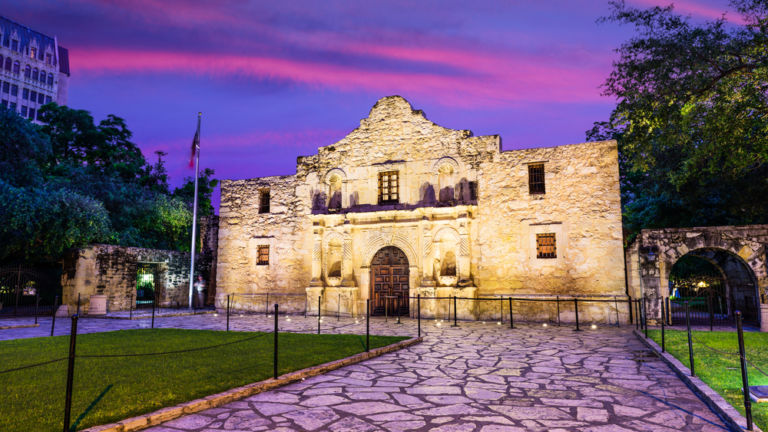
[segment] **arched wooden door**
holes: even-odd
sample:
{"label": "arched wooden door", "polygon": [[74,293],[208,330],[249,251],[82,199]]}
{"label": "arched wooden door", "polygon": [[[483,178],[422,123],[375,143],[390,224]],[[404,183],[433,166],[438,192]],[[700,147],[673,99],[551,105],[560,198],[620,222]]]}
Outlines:
{"label": "arched wooden door", "polygon": [[391,315],[395,315],[398,302],[394,297],[399,297],[400,314],[408,315],[409,291],[409,265],[407,257],[402,250],[392,245],[381,249],[375,254],[371,262],[371,291],[370,295],[372,306],[371,314],[376,315],[383,315],[386,307]]}

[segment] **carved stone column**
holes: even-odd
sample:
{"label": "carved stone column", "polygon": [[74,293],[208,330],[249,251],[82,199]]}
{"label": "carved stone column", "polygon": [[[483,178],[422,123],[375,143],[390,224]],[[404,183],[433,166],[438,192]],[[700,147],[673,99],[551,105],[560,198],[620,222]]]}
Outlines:
{"label": "carved stone column", "polygon": [[313,235],[314,245],[313,243],[311,276],[310,287],[320,287],[323,285],[322,280],[322,233],[319,228],[315,228]]}

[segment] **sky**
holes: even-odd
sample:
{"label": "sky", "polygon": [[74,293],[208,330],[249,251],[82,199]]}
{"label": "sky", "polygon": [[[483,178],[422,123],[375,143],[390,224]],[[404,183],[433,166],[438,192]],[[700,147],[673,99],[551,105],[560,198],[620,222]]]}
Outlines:
{"label": "sky", "polygon": [[[438,125],[454,129],[469,129],[476,135],[501,135],[503,150],[581,143],[594,122],[606,120],[616,101],[601,94],[600,86],[611,71],[616,48],[634,34],[630,27],[596,21],[610,12],[607,0],[520,0],[492,1],[420,0],[416,1],[310,0],[255,1],[233,0],[0,0],[2,15],[54,37],[70,51],[69,107],[91,111],[97,121],[112,113],[126,119],[136,142],[150,161],[156,160],[155,151],[163,151],[173,186],[195,173],[187,167],[198,111],[202,112],[201,166],[215,169],[217,178],[238,179],[295,173],[296,156],[314,154],[319,146],[331,145],[356,128],[379,98],[399,94]],[[641,7],[674,4],[676,10],[699,22],[718,18],[729,9],[728,0],[626,0],[629,5]],[[737,20],[738,14],[731,10],[726,17]]]}

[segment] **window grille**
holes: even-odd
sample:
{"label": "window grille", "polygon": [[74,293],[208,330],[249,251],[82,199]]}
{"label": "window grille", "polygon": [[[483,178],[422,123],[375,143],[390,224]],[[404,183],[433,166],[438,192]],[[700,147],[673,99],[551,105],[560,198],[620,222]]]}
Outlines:
{"label": "window grille", "polygon": [[270,191],[268,190],[263,190],[260,194],[259,209],[259,213],[269,213],[270,211]]}
{"label": "window grille", "polygon": [[556,239],[554,233],[545,233],[536,235],[537,249],[537,258],[557,258],[556,249]]}
{"label": "window grille", "polygon": [[258,256],[257,265],[269,265],[269,245],[259,245],[258,248]]}
{"label": "window grille", "polygon": [[529,180],[529,194],[545,194],[545,183],[544,164],[528,164]]}
{"label": "window grille", "polygon": [[399,186],[398,171],[388,171],[386,172],[380,172],[378,179],[378,200],[380,204],[399,203]]}

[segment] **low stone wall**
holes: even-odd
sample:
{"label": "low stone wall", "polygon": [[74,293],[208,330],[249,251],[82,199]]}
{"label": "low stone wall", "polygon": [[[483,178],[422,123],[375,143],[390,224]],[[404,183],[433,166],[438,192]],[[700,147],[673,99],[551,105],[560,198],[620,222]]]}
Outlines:
{"label": "low stone wall", "polygon": [[144,263],[156,265],[155,290],[159,297],[159,306],[188,305],[189,253],[184,252],[104,245],[93,245],[86,248],[74,250],[68,253],[63,261],[62,286],[63,290],[62,303],[69,306],[70,313],[75,312],[79,293],[81,298],[81,311],[87,314],[89,310],[89,299],[91,295],[107,295],[107,311],[128,310],[135,298],[137,281],[137,272],[139,265]]}

